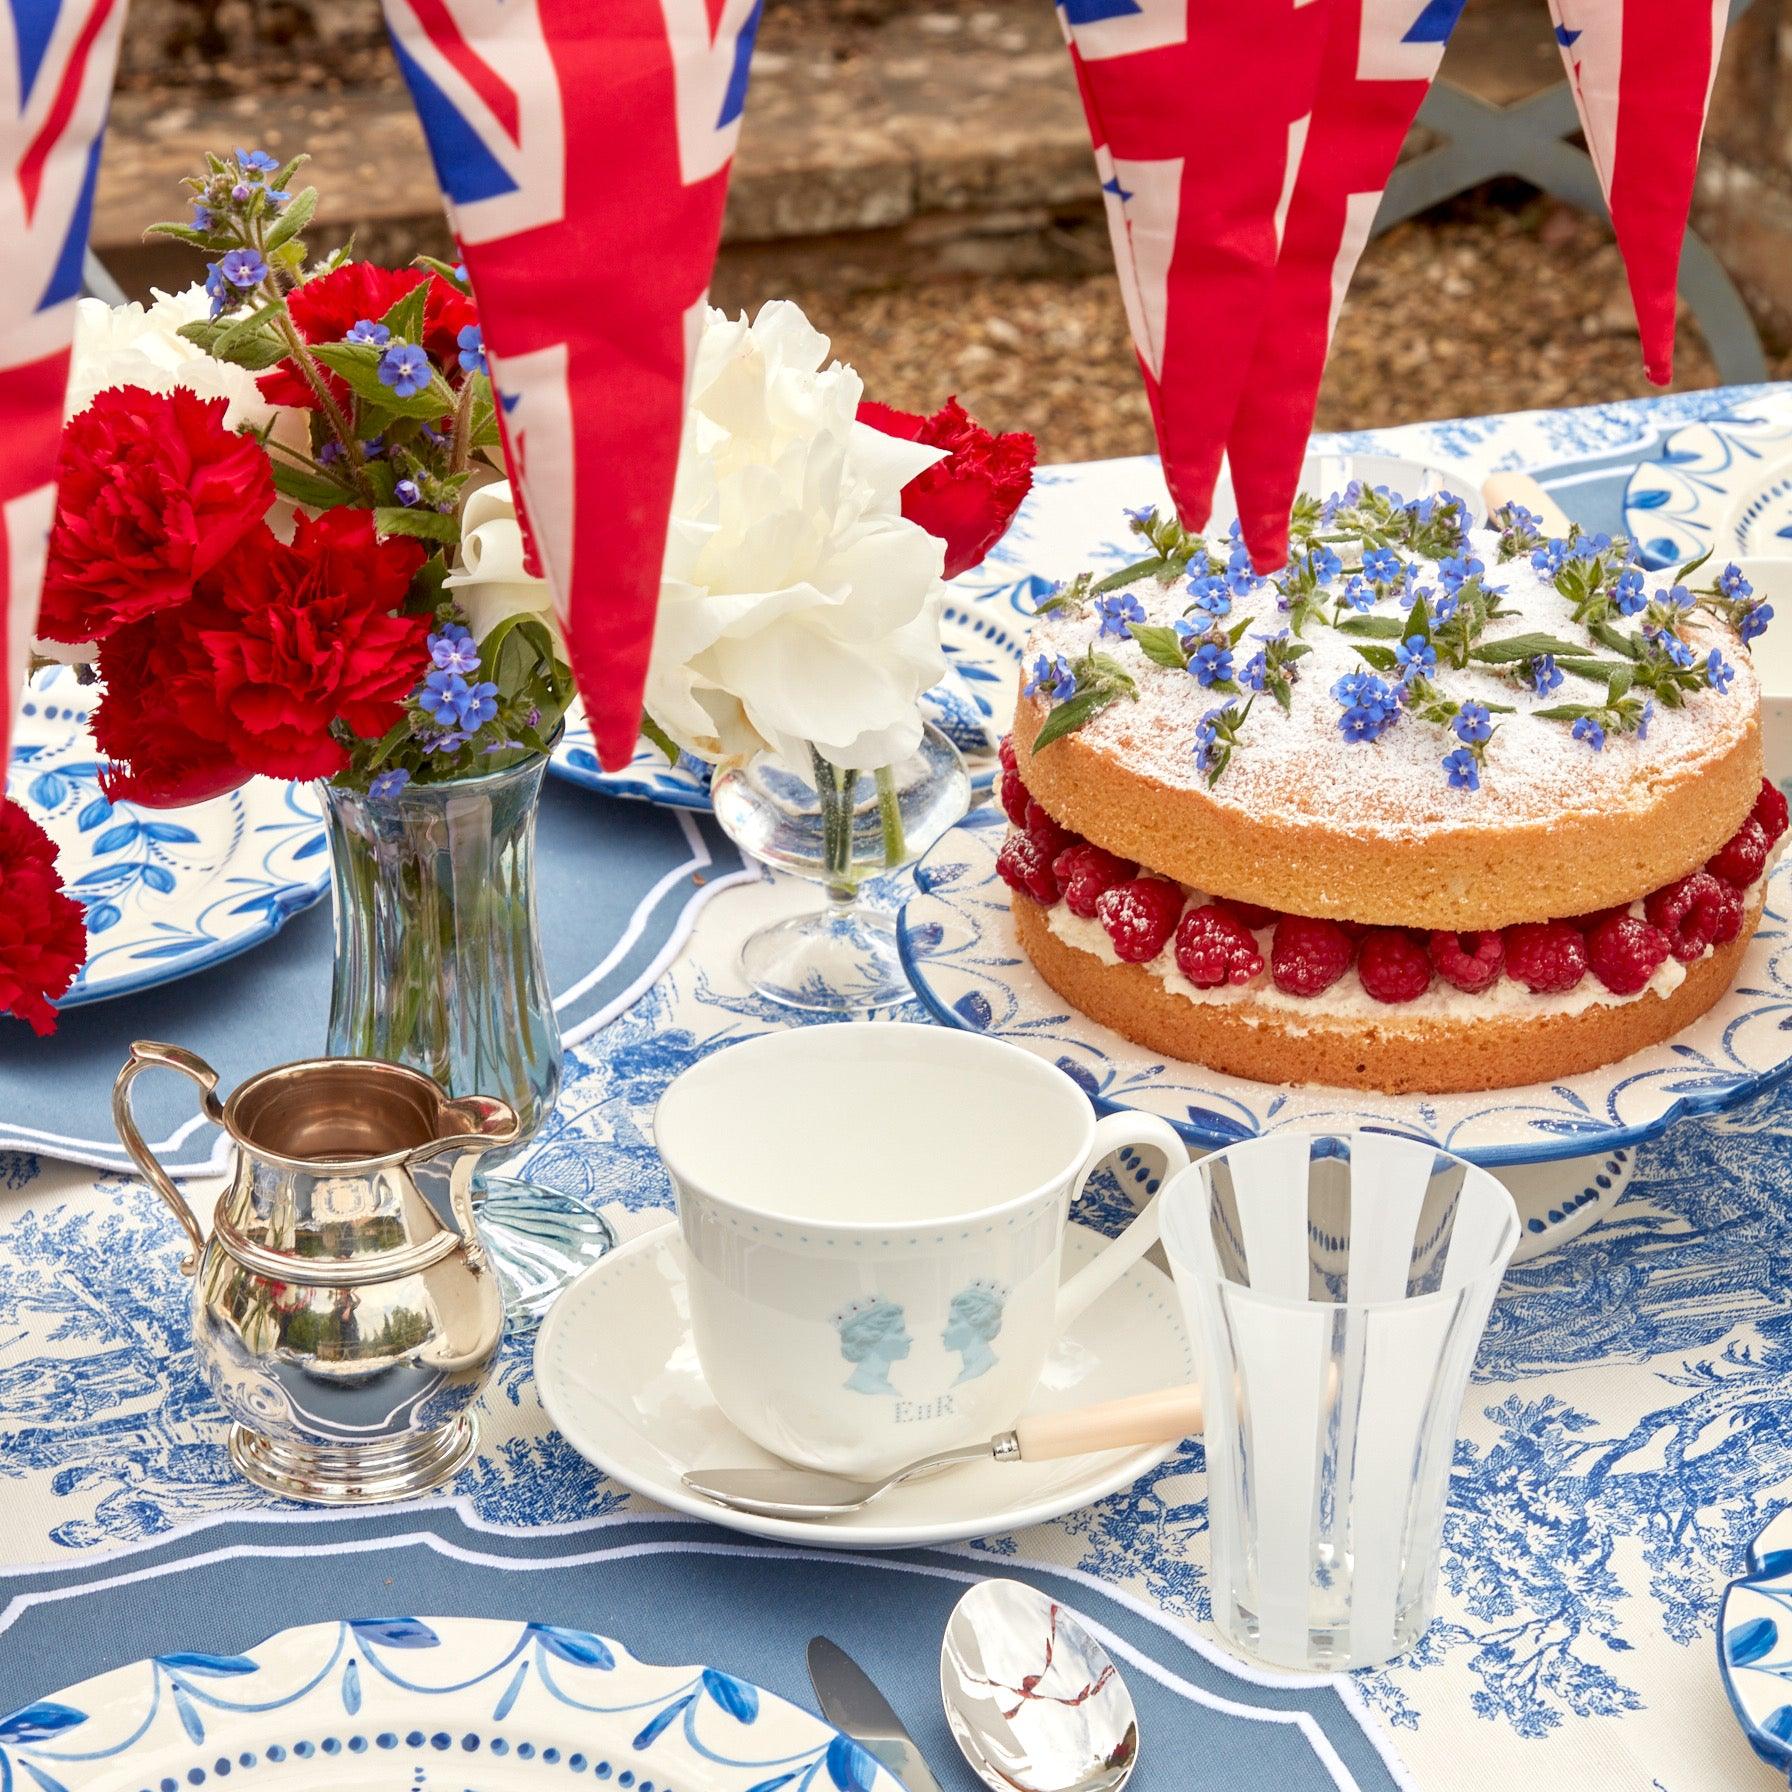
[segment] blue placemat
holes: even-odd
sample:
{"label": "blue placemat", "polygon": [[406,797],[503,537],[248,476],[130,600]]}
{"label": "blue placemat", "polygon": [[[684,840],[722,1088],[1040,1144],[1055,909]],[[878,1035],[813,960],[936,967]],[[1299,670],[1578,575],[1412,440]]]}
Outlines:
{"label": "blue placemat", "polygon": [[[222,965],[138,995],[69,1010],[53,1037],[39,1042],[24,1027],[0,1027],[0,1150],[12,1148],[113,1169],[127,1165],[110,1120],[110,1088],[134,1038],[159,1038],[189,1046],[218,1067],[227,1088],[258,1069],[322,1051],[326,1035],[332,948],[328,902],[296,916],[273,940]],[[542,798],[538,838],[538,903],[548,970],[564,1035],[574,1042],[613,1016],[650,985],[687,932],[699,904],[720,887],[755,876],[711,818],[621,801],[549,780]],[[134,1091],[141,1128],[177,1175],[221,1167],[212,1155],[221,1135],[197,1120],[192,1086],[173,1076],[149,1076]]]}
{"label": "blue placemat", "polygon": [[0,1577],[0,1715],[108,1668],[171,1651],[242,1652],[275,1630],[351,1616],[460,1615],[543,1621],[609,1635],[649,1662],[717,1666],[813,1710],[803,1655],[810,1636],[825,1632],[853,1654],[877,1681],[915,1738],[945,1792],[975,1792],[977,1784],[948,1734],[938,1696],[938,1647],[951,1608],[969,1584],[995,1573],[1029,1580],[1103,1630],[1138,1708],[1141,1744],[1135,1792],[1179,1792],[1196,1785],[1260,1792],[1394,1792],[1399,1783],[1362,1719],[1354,1690],[1342,1681],[1253,1673],[1183,1628],[1079,1575],[941,1550],[877,1556],[800,1553],[741,1541],[707,1527],[646,1516],[527,1533],[470,1525],[456,1509],[436,1505],[356,1514],[230,1520],[125,1553],[89,1556],[76,1564]]}

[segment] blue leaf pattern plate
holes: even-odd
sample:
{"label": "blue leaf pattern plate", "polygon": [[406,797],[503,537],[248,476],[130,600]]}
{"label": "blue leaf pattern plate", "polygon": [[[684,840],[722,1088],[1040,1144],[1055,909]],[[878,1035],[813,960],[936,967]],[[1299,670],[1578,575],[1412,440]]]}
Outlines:
{"label": "blue leaf pattern plate", "polygon": [[1702,1019],[1670,1041],[1562,1083],[1444,1096],[1391,1096],[1374,1092],[1258,1083],[1156,1056],[1074,1011],[1035,972],[1015,941],[1007,890],[994,864],[1008,822],[999,810],[985,808],[939,840],[916,869],[916,893],[899,914],[899,948],[922,1004],[942,1023],[1004,1037],[1060,1065],[1103,1112],[1131,1108],[1161,1115],[1195,1145],[1215,1147],[1282,1128],[1373,1127],[1428,1139],[1490,1168],[1592,1156],[1656,1137],[1681,1115],[1716,1112],[1761,1093],[1792,1073],[1792,942],[1783,919],[1792,901],[1792,857],[1773,870],[1767,909],[1731,989]]}
{"label": "blue leaf pattern plate", "polygon": [[[1050,581],[997,574],[1007,581],[976,589],[951,585],[942,615],[942,638],[948,661],[947,676],[921,699],[922,714],[953,741],[964,757],[976,791],[991,789],[998,769],[997,750],[1012,711],[1016,672],[1035,603],[1051,588]],[[672,766],[649,740],[639,740],[631,765],[615,774],[602,771],[582,706],[576,704],[567,714],[564,732],[549,766],[559,776],[601,792],[688,810],[710,811],[710,766],[685,754]]]}
{"label": "blue leaf pattern plate", "polygon": [[605,1637],[549,1624],[461,1618],[383,1617],[310,1625],[281,1632],[244,1654],[170,1652],[103,1674],[0,1718],[0,1786],[23,1792],[68,1792],[91,1785],[203,1787],[243,1771],[280,1785],[379,1784],[449,1792],[475,1782],[486,1792],[582,1782],[675,1792],[902,1792],[866,1750],[794,1705],[717,1668],[650,1666]]}
{"label": "blue leaf pattern plate", "polygon": [[1725,1589],[1717,1630],[1719,1670],[1728,1696],[1750,1744],[1761,1758],[1792,1777],[1792,1508],[1774,1516],[1749,1547],[1746,1572]]}
{"label": "blue leaf pattern plate", "polygon": [[1768,392],[1722,415],[1686,425],[1667,436],[1656,458],[1642,463],[1630,477],[1624,496],[1624,524],[1646,566],[1673,567],[1711,550],[1720,558],[1792,556],[1792,399],[1782,392]]}
{"label": "blue leaf pattern plate", "polygon": [[274,936],[290,917],[317,902],[328,889],[329,857],[319,801],[309,786],[254,779],[238,790],[201,804],[166,810],[108,801],[98,783],[103,761],[87,723],[93,695],[67,668],[51,668],[29,682],[21,704],[6,779],[6,793],[47,830],[60,849],[59,873],[70,894],[85,904],[89,957],[74,985],[57,1005],[62,1008],[132,994],[223,962]]}

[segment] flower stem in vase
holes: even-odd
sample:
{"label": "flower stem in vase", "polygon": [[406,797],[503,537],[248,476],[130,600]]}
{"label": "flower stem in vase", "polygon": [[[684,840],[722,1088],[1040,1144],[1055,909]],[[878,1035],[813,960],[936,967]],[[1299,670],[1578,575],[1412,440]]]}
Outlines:
{"label": "flower stem in vase", "polygon": [[885,766],[877,769],[875,776],[882,833],[885,867],[892,870],[906,862],[908,853],[898,794],[892,767]]}

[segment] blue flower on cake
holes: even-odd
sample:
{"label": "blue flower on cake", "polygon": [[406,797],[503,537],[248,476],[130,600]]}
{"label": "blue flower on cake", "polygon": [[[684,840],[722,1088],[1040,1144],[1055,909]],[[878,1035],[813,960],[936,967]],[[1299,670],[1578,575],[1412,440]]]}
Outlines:
{"label": "blue flower on cake", "polygon": [[1438,563],[1439,576],[1446,593],[1455,594],[1466,581],[1485,572],[1485,565],[1479,558],[1471,556],[1449,556]]}
{"label": "blue flower on cake", "polygon": [[1421,636],[1415,634],[1396,645],[1392,651],[1403,683],[1415,678],[1428,676],[1436,670],[1437,661],[1435,649]]}
{"label": "blue flower on cake", "polygon": [[1738,629],[1740,639],[1746,645],[1765,632],[1774,615],[1771,604],[1764,602],[1756,602],[1747,609],[1739,620]]}
{"label": "blue flower on cake", "polygon": [[1735,669],[1724,660],[1719,650],[1714,648],[1709,651],[1706,663],[1706,676],[1710,687],[1721,694],[1727,691],[1735,675]]}
{"label": "blue flower on cake", "polygon": [[1054,702],[1063,702],[1076,693],[1077,681],[1068,661],[1063,655],[1049,656],[1041,653],[1036,658],[1029,674],[1022,687],[1023,695],[1030,697],[1043,691]]}
{"label": "blue flower on cake", "polygon": [[1375,585],[1390,585],[1401,576],[1401,563],[1393,550],[1386,548],[1371,548],[1364,553],[1362,563],[1363,574]]}
{"label": "blue flower on cake", "polygon": [[1470,700],[1463,704],[1452,723],[1452,728],[1458,739],[1467,744],[1483,743],[1490,738],[1492,731],[1491,714],[1484,704]]}
{"label": "blue flower on cake", "polygon": [[1341,592],[1342,602],[1357,613],[1367,612],[1377,600],[1377,595],[1360,573],[1352,573],[1346,581]]}
{"label": "blue flower on cake", "polygon": [[1605,743],[1605,730],[1592,716],[1583,716],[1574,722],[1571,729],[1572,737],[1585,743],[1594,751],[1602,750]]}
{"label": "blue flower on cake", "polygon": [[1196,649],[1189,661],[1188,670],[1203,688],[1230,681],[1233,675],[1233,656],[1231,648],[1211,641],[1206,641]]}
{"label": "blue flower on cake", "polygon": [[1479,789],[1480,782],[1478,761],[1473,753],[1465,747],[1457,747],[1441,760],[1451,787],[1472,792]]}
{"label": "blue flower on cake", "polygon": [[1745,598],[1752,594],[1753,588],[1751,583],[1743,574],[1739,566],[1734,563],[1727,563],[1718,574],[1716,582],[1719,590],[1724,596],[1733,599]]}
{"label": "blue flower on cake", "polygon": [[1129,634],[1128,623],[1143,624],[1146,620],[1146,613],[1138,598],[1130,592],[1110,593],[1096,599],[1093,606],[1100,623],[1099,633],[1102,638],[1127,639]]}
{"label": "blue flower on cake", "polygon": [[1188,588],[1194,608],[1210,616],[1219,617],[1227,615],[1232,608],[1232,594],[1226,580],[1218,575],[1208,574],[1190,578]]}
{"label": "blue flower on cake", "polygon": [[1618,611],[1625,616],[1635,615],[1643,609],[1647,601],[1644,589],[1644,578],[1640,569],[1630,567],[1620,574],[1613,588],[1613,599]]}

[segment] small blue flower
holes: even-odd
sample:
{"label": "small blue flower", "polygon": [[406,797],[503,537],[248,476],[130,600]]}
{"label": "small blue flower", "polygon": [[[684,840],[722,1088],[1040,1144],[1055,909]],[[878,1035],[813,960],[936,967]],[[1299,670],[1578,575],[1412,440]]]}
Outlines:
{"label": "small blue flower", "polygon": [[1455,617],[1460,607],[1460,597],[1454,593],[1445,593],[1430,601],[1430,608],[1433,621],[1440,626],[1449,624]]}
{"label": "small blue flower", "polygon": [[1539,696],[1547,695],[1561,686],[1565,677],[1557,666],[1553,655],[1542,654],[1533,657],[1529,662],[1529,675],[1533,688]]}
{"label": "small blue flower", "polygon": [[1479,766],[1475,756],[1467,747],[1458,747],[1443,757],[1442,764],[1447,774],[1450,787],[1473,792],[1480,788]]}
{"label": "small blue flower", "polygon": [[364,457],[371,460],[383,457],[386,451],[386,444],[383,436],[375,436],[361,440],[360,446]]}
{"label": "small blue flower", "polygon": [[1732,600],[1744,598],[1752,594],[1753,586],[1735,563],[1727,563],[1718,574],[1716,582],[1719,592]]}
{"label": "small blue flower", "polygon": [[1265,688],[1267,673],[1267,657],[1265,652],[1260,650],[1247,661],[1240,675],[1240,682],[1254,692],[1262,692]]}
{"label": "small blue flower", "polygon": [[1694,606],[1695,600],[1691,591],[1683,584],[1677,584],[1660,595],[1660,601],[1681,610],[1689,610]]}
{"label": "small blue flower", "polygon": [[1457,593],[1464,582],[1485,572],[1485,565],[1479,558],[1471,556],[1450,556],[1439,562],[1439,575],[1445,591],[1449,593]]}
{"label": "small blue flower", "polygon": [[1696,657],[1692,648],[1677,636],[1665,631],[1650,631],[1648,637],[1653,646],[1676,666],[1683,669],[1691,667]]}
{"label": "small blue flower", "polygon": [[257,250],[239,248],[227,252],[218,265],[224,279],[234,286],[246,290],[258,286],[268,276],[268,266]]}
{"label": "small blue flower", "polygon": [[494,682],[484,681],[468,686],[461,700],[457,720],[460,730],[470,734],[493,719],[497,712],[497,687]]}
{"label": "small blue flower", "polygon": [[418,693],[418,705],[439,724],[447,728],[457,724],[469,688],[466,679],[458,672],[435,666],[426,676]]}
{"label": "small blue flower", "polygon": [[415,480],[407,477],[398,480],[395,484],[394,495],[400,506],[413,507],[421,500],[420,488]]}
{"label": "small blue flower", "polygon": [[1639,717],[1636,729],[1636,738],[1640,741],[1646,740],[1655,707],[1654,700],[1650,698],[1645,704]]}
{"label": "small blue flower", "polygon": [[1226,576],[1232,593],[1236,598],[1248,595],[1264,582],[1253,566],[1248,548],[1240,543],[1231,550],[1227,563]]}
{"label": "small blue flower", "polygon": [[1346,581],[1340,594],[1343,602],[1354,611],[1361,613],[1370,609],[1377,600],[1377,594],[1359,573],[1352,573]]}
{"label": "small blue flower", "polygon": [[1334,700],[1347,708],[1367,702],[1391,699],[1391,692],[1385,682],[1369,671],[1358,671],[1343,675],[1331,686],[1331,694]]}
{"label": "small blue flower", "polygon": [[291,197],[290,191],[282,189],[270,189],[265,189],[265,197],[270,208],[275,209],[287,202]]}
{"label": "small blue flower", "polygon": [[427,750],[433,753],[446,754],[455,752],[465,745],[469,737],[464,733],[450,728],[427,743]]}
{"label": "small blue flower", "polygon": [[210,316],[215,319],[220,315],[233,296],[229,284],[223,273],[221,263],[215,262],[208,265],[204,284],[205,290],[211,301]]}
{"label": "small blue flower", "polygon": [[332,439],[323,443],[317,451],[317,458],[320,464],[329,465],[344,457],[344,449],[339,441]]}
{"label": "small blue flower", "polygon": [[1584,716],[1574,722],[1570,732],[1574,739],[1582,741],[1595,751],[1602,750],[1606,740],[1605,731],[1599,722],[1590,716]]}
{"label": "small blue flower", "polygon": [[1232,605],[1232,595],[1225,579],[1216,575],[1203,575],[1189,579],[1187,587],[1194,607],[1212,617],[1224,616],[1230,612]]}
{"label": "small blue flower", "polygon": [[259,150],[245,150],[239,147],[235,153],[237,163],[243,170],[253,172],[274,172],[280,164],[271,156]]}
{"label": "small blue flower", "polygon": [[1397,555],[1389,548],[1374,548],[1365,552],[1362,563],[1363,574],[1374,584],[1390,584],[1400,577],[1401,569]]}
{"label": "small blue flower", "polygon": [[1195,652],[1189,661],[1188,670],[1204,689],[1218,682],[1230,681],[1233,675],[1233,656],[1231,647],[1205,641]]}
{"label": "small blue flower", "polygon": [[1436,654],[1434,648],[1421,636],[1415,634],[1396,645],[1393,651],[1403,683],[1413,678],[1429,676],[1436,668]]}
{"label": "small blue flower", "polygon": [[1769,602],[1758,601],[1745,611],[1740,620],[1739,627],[1740,638],[1744,644],[1750,643],[1765,632],[1774,615],[1773,607]]}
{"label": "small blue flower", "polygon": [[1721,694],[1727,691],[1735,675],[1735,669],[1724,660],[1719,650],[1712,648],[1707,657],[1707,677],[1710,687]]}
{"label": "small blue flower", "polygon": [[1342,563],[1336,553],[1326,544],[1316,544],[1309,549],[1306,556],[1306,562],[1316,583],[1320,585],[1328,584],[1337,578],[1342,570]]}
{"label": "small blue flower", "polygon": [[193,228],[202,231],[210,231],[214,226],[214,217],[210,208],[201,203],[193,201],[191,223]]}
{"label": "small blue flower", "polygon": [[1145,506],[1137,508],[1125,508],[1124,513],[1131,525],[1136,529],[1141,530],[1150,526],[1157,516],[1156,506]]}
{"label": "small blue flower", "polygon": [[1049,656],[1041,653],[1036,658],[1030,675],[1023,685],[1023,695],[1032,696],[1042,691],[1055,702],[1065,701],[1076,692],[1077,681],[1067,659],[1063,655]]}
{"label": "small blue flower", "polygon": [[1197,770],[1205,774],[1210,770],[1219,747],[1219,726],[1222,720],[1233,712],[1233,705],[1227,704],[1204,713],[1196,727],[1193,752]]}
{"label": "small blue flower", "polygon": [[457,336],[458,354],[459,363],[463,370],[470,372],[488,373],[488,366],[481,328],[475,324],[462,326]]}
{"label": "small blue flower", "polygon": [[453,272],[455,279],[463,285],[468,284],[470,278],[468,269],[464,261],[454,265]]}
{"label": "small blue flower", "polygon": [[427,355],[421,347],[398,342],[387,348],[378,365],[378,373],[381,383],[392,389],[399,398],[408,398],[423,390],[430,383],[431,371]]}
{"label": "small blue flower", "polygon": [[1180,641],[1185,651],[1192,651],[1190,643],[1193,639],[1206,635],[1206,625],[1196,623],[1186,618],[1180,617],[1173,620],[1170,626]]}
{"label": "small blue flower", "polygon": [[1613,596],[1615,604],[1620,613],[1626,616],[1635,615],[1645,607],[1644,577],[1640,569],[1632,567],[1621,573],[1614,585]]}
{"label": "small blue flower", "polygon": [[252,189],[248,184],[239,181],[231,189],[231,199],[239,204],[246,202],[250,197]]}
{"label": "small blue flower", "polygon": [[387,800],[396,796],[410,781],[411,773],[405,768],[395,768],[379,774],[372,779],[369,788],[369,795],[376,800]]}
{"label": "small blue flower", "polygon": [[1530,531],[1540,527],[1542,517],[1516,501],[1505,504],[1496,515],[1496,520],[1504,519],[1510,527],[1520,531]]}
{"label": "small blue flower", "polygon": [[1130,593],[1122,592],[1105,595],[1095,600],[1094,610],[1100,621],[1100,637],[1127,640],[1131,623],[1143,624],[1146,620],[1146,613],[1138,598]]}
{"label": "small blue flower", "polygon": [[1378,739],[1390,724],[1393,713],[1379,706],[1359,705],[1348,709],[1340,716],[1338,726],[1345,739],[1354,742],[1368,743]]}
{"label": "small blue flower", "polygon": [[1459,740],[1470,745],[1487,741],[1492,733],[1491,714],[1484,704],[1470,700],[1463,704],[1452,723],[1453,730]]}
{"label": "small blue flower", "polygon": [[389,327],[382,322],[361,318],[347,333],[344,340],[349,343],[384,347],[390,341],[391,333]]}
{"label": "small blue flower", "polygon": [[450,623],[427,637],[426,644],[434,666],[442,670],[468,675],[478,670],[480,661],[478,649],[466,627],[456,623]]}
{"label": "small blue flower", "polygon": [[1534,550],[1531,556],[1531,564],[1536,571],[1552,579],[1561,571],[1567,559],[1568,551],[1566,541],[1556,537]]}

